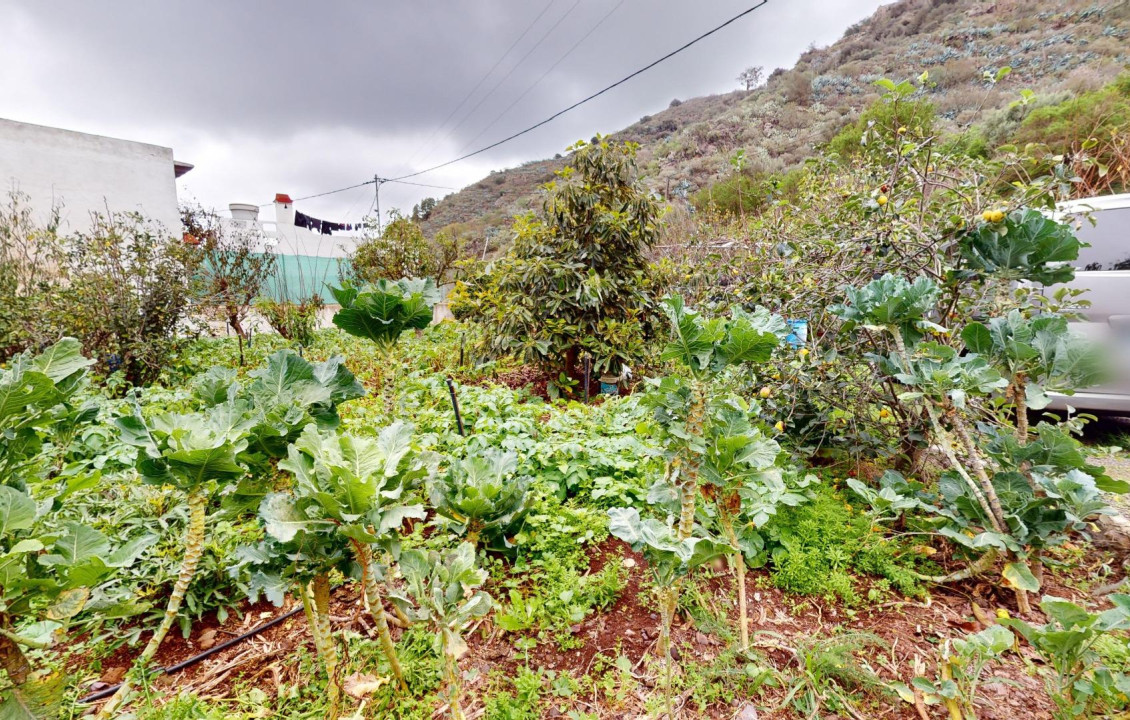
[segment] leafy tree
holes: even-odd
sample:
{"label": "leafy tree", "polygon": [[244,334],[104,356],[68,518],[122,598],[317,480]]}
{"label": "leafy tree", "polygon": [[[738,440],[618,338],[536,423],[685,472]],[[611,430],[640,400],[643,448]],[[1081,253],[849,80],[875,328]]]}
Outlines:
{"label": "leafy tree", "polygon": [[562,372],[574,379],[581,377],[580,358],[585,352],[592,356],[595,372],[616,374],[638,363],[646,353],[645,343],[651,336],[654,301],[648,289],[649,271],[645,253],[657,240],[660,203],[635,176],[635,143],[617,143],[598,137],[593,144],[574,144],[569,166],[557,172],[559,181],[548,184],[542,214],[522,216],[514,223],[515,244],[490,272],[494,293],[479,309],[491,350],[501,354],[517,353],[547,369],[555,378]]}
{"label": "leafy tree", "polygon": [[764,75],[764,68],[761,66],[752,66],[741,72],[737,79],[744,87],[747,92],[759,85]]}
{"label": "leafy tree", "polygon": [[68,279],[66,286],[57,292],[46,321],[64,333],[80,338],[85,353],[95,357],[102,372],[121,371],[129,384],[144,385],[159,376],[166,359],[179,343],[178,331],[188,314],[192,283],[198,266],[199,254],[194,247],[170,236],[168,230],[134,212],[92,216],[92,230],[65,238],[61,271]]}
{"label": "leafy tree", "polygon": [[842,156],[859,156],[869,143],[881,134],[890,137],[906,138],[907,134],[916,139],[928,138],[933,132],[936,121],[936,112],[933,104],[927,100],[913,96],[913,87],[908,83],[901,83],[885,97],[867,107],[855,122],[837,133],[828,143],[828,149]]}
{"label": "leafy tree", "polygon": [[196,280],[199,302],[225,321],[240,338],[247,339],[248,333],[243,325],[255,300],[275,269],[276,255],[264,251],[262,233],[258,226],[248,227],[225,225],[216,213],[205,211],[201,208],[182,207],[181,217],[186,237],[193,240],[200,254],[198,274]]}
{"label": "leafy tree", "polygon": [[413,207],[411,219],[416,222],[428,219],[435,208],[437,204],[437,200],[431,197],[427,197],[422,200]]}
{"label": "leafy tree", "polygon": [[[1034,438],[1029,435],[1026,413],[1030,400],[1046,405],[1041,383],[1057,389],[1070,389],[1075,382],[1092,383],[1099,375],[1093,348],[1068,333],[1065,320],[1049,314],[1029,320],[1017,311],[983,324],[971,323],[962,334],[968,352],[924,338],[927,332],[945,338],[951,331],[927,319],[942,294],[932,281],[921,278],[912,283],[889,274],[858,289],[847,289],[848,302],[832,309],[852,327],[882,331],[892,339],[894,354],[874,356],[882,372],[905,388],[899,401],[918,403],[928,417],[934,441],[950,463],[934,492],[907,482],[897,473],[887,473],[882,504],[890,508],[895,494],[914,499],[921,508],[937,516],[934,526],[940,534],[982,557],[966,569],[934,580],[945,583],[988,569],[1000,553],[1008,556],[1001,577],[1015,591],[1021,613],[1029,612],[1027,593],[1040,589],[1040,579],[1030,568],[1044,546],[1061,542],[1069,530],[1084,528],[1086,519],[1105,508],[1099,490],[1123,492],[1130,488],[1105,476],[1100,468],[1090,467],[1065,430],[1041,423]],[[993,265],[1014,277],[1029,278],[1060,272],[1054,263],[1076,253],[1079,244],[1071,235],[1055,240],[1056,252],[1029,252],[1035,237],[1060,237],[1057,229],[1047,230],[1028,213],[1018,212],[1003,220],[1010,230],[1000,234],[994,256],[1007,259]],[[1014,404],[1018,420],[1011,431],[1006,414],[989,415],[993,423],[977,422],[980,413],[992,410],[988,400],[1002,391]]]}
{"label": "leafy tree", "polygon": [[401,553],[399,567],[405,581],[407,592],[394,594],[393,598],[413,621],[426,623],[434,630],[435,651],[444,658],[444,677],[447,688],[447,700],[452,720],[462,720],[466,717],[461,704],[462,693],[458,661],[469,649],[461,633],[474,619],[487,615],[494,604],[491,596],[481,589],[489,574],[476,566],[474,549],[469,543],[460,543],[456,549],[442,553],[434,551],[410,550]]}
{"label": "leafy tree", "polygon": [[62,253],[61,240],[57,234],[61,210],[57,207],[51,209],[46,224],[37,222],[26,194],[11,190],[7,196],[7,203],[0,206],[0,360],[5,360],[13,355],[29,348],[41,347],[57,337],[50,325],[43,322],[43,309],[49,304],[51,294],[57,291],[61,279],[58,272]]}
{"label": "leafy tree", "polygon": [[325,303],[319,295],[315,294],[298,302],[278,300],[268,297],[259,297],[254,302],[254,307],[277,333],[284,338],[296,342],[302,346],[308,346],[313,342],[318,326],[318,316]]}
{"label": "leafy tree", "polygon": [[359,243],[350,257],[349,272],[352,280],[362,283],[375,283],[381,280],[395,280],[406,277],[432,278],[440,284],[459,258],[460,248],[456,237],[450,233],[440,232],[433,241],[426,238],[416,221],[423,218],[402,216],[398,211],[392,210],[390,221],[384,225],[379,235],[366,237]]}

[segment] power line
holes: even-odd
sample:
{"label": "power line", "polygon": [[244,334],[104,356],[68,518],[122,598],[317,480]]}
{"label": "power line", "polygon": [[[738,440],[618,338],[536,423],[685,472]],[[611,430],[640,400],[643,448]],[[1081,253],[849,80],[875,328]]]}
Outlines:
{"label": "power line", "polygon": [[[296,199],[303,200],[320,197],[379,182],[383,184],[389,182],[405,184],[423,184],[403,182],[408,178],[416,177],[467,159],[500,146],[539,128],[636,77],[696,44],[767,4],[769,0],[761,1],[724,22],[647,65],[608,86],[569,106],[541,121],[509,136],[484,147],[440,164],[418,171],[393,178],[376,178],[347,187],[307,196]],[[447,189],[440,186],[425,186]],[[262,208],[273,203],[265,203]]]}
{"label": "power line", "polygon": [[[361,187],[372,184],[375,180],[369,180],[364,182],[352,185],[347,187],[306,196],[292,199],[295,202],[311,199],[342,192]],[[258,207],[266,207],[274,204],[274,201],[262,204]]]}
{"label": "power line", "polygon": [[409,161],[413,161],[425,145],[429,145],[434,138],[466,103],[514,49],[551,7],[555,0],[550,0],[542,10],[513,42],[476,84],[451,111],[447,117],[437,126],[433,130],[427,139],[417,149]]}
{"label": "power line", "polygon": [[[522,64],[557,28],[576,8],[581,0],[574,0],[573,5],[552,25],[543,34],[534,44],[491,88],[461,119],[454,127],[447,131],[447,135],[451,135],[467,121]],[[434,146],[424,158],[425,160],[434,150]]]}
{"label": "power line", "polygon": [[625,0],[620,0],[613,7],[560,57],[513,101],[473,138],[465,144],[461,151],[471,146],[483,135],[488,131],[517,104],[523,99],[566,59],[618,10]]}
{"label": "power line", "polygon": [[428,188],[450,190],[455,190],[455,188],[447,186],[442,186],[431,184],[427,184],[412,182],[408,182],[395,179],[389,179],[381,178],[379,182],[386,183],[390,182],[394,183]]}
{"label": "power line", "polygon": [[[308,200],[347,191],[353,189],[371,185],[378,182],[382,184],[387,183],[393,183],[437,189],[452,190],[456,190],[453,187],[413,182],[407,182],[400,179],[384,178],[376,178],[370,180],[343,188],[323,192],[315,194],[291,199],[294,202]],[[262,204],[258,207],[266,207],[274,204],[274,201]]]}
{"label": "power line", "polygon": [[640,69],[612,84],[533,125],[487,146],[445,162],[425,169],[394,178],[395,181],[418,176],[451,165],[500,146],[545,125],[563,115],[604,94],[669,59],[765,5],[769,0],[761,1],[726,21]]}

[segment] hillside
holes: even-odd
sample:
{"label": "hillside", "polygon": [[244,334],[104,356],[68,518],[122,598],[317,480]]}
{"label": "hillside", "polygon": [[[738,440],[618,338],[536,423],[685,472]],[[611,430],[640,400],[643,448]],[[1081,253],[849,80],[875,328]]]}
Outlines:
{"label": "hillside", "polygon": [[[611,135],[615,138],[640,142],[639,162],[649,185],[671,199],[709,186],[731,168],[729,158],[742,148],[749,172],[781,172],[802,162],[879,96],[873,82],[881,77],[903,80],[928,71],[932,85],[925,94],[937,109],[944,130],[960,130],[1009,105],[1026,88],[1045,99],[1097,88],[1115,77],[1130,61],[1130,0],[1060,0],[1036,3],[1026,0],[899,0],[850,28],[830,47],[808,49],[791,70],[775,69],[757,89],[685,100]],[[428,235],[456,223],[460,231],[478,237],[509,225],[510,216],[538,205],[538,189],[564,161],[560,156],[497,172],[441,200],[423,225]],[[996,86],[985,83],[983,73],[1010,66],[1012,73]]]}

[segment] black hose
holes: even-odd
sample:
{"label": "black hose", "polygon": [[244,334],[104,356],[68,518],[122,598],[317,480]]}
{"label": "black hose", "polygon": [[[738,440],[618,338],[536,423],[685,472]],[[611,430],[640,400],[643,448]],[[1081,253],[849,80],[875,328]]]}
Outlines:
{"label": "black hose", "polygon": [[448,387],[453,408],[459,432],[461,436],[465,436],[465,431],[452,379],[447,376],[446,381]]}
{"label": "black hose", "polygon": [[[168,667],[156,669],[155,674],[171,674],[177,672],[197,663],[225,649],[244,641],[277,625],[303,611],[302,604],[297,607],[241,635],[224,642],[196,655]],[[113,694],[121,687],[120,683],[91,694],[79,700],[78,703],[90,703],[108,697]]]}

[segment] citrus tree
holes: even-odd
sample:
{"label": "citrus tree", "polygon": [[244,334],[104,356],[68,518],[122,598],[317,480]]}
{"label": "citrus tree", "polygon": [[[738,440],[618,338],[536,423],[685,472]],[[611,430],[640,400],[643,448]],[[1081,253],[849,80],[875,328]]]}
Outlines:
{"label": "citrus tree", "polygon": [[[988,570],[999,556],[1005,556],[1001,579],[1015,591],[1020,612],[1030,613],[1027,593],[1040,589],[1040,549],[1064,541],[1070,531],[1084,528],[1086,519],[1106,509],[1101,491],[1126,492],[1130,487],[1107,477],[1100,468],[1090,466],[1065,428],[1041,422],[1033,434],[1027,425],[1027,409],[1047,405],[1045,388],[1063,391],[1095,381],[1102,374],[1095,348],[1069,333],[1065,319],[1046,313],[1033,318],[1016,311],[983,323],[968,323],[960,334],[929,319],[945,315],[937,309],[943,293],[933,281],[886,275],[859,288],[846,288],[847,302],[833,310],[851,326],[869,329],[888,339],[893,352],[873,356],[880,371],[900,386],[899,401],[925,412],[933,441],[949,462],[934,488],[910,483],[893,471],[885,476],[883,505],[899,495],[912,499],[929,516],[932,529],[978,557],[968,568],[934,580],[947,582]],[[1048,227],[1053,221],[1021,211],[999,221],[1007,224],[1007,232],[997,232],[993,268],[1024,278],[1059,276],[1063,266],[1053,264],[1072,254],[1063,249],[1062,230]],[[977,227],[970,234],[972,242],[980,243],[985,230]],[[874,495],[861,486],[856,490],[866,497]]]}

